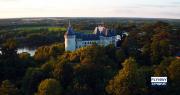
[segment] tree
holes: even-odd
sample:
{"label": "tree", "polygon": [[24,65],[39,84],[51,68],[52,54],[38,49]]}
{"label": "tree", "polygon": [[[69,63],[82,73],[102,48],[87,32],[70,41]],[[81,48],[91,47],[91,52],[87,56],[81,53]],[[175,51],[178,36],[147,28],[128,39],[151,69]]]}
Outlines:
{"label": "tree", "polygon": [[163,32],[161,31],[167,32],[171,30],[171,28],[170,24],[169,24],[165,22],[159,21],[154,24],[152,30],[153,28],[154,32],[158,33],[159,32]]}
{"label": "tree", "polygon": [[73,77],[73,69],[71,64],[64,62],[60,62],[56,64],[55,65],[52,72],[54,78],[60,81],[61,85],[65,88],[63,89],[67,89],[70,85],[72,83]]}
{"label": "tree", "polygon": [[12,39],[8,39],[5,43],[4,42],[1,48],[1,52],[2,52],[1,56],[2,60],[1,58],[1,65],[0,63],[2,70],[1,69],[2,74],[1,72],[2,75],[0,75],[1,77],[0,79],[3,80],[7,79],[11,80],[14,79],[14,80],[19,78],[23,76],[24,72],[21,68],[22,68],[22,64],[21,66],[20,61],[18,57],[17,50],[17,43],[16,41]]}
{"label": "tree", "polygon": [[113,61],[113,59],[112,61],[108,55],[107,55],[105,51],[106,51],[104,47],[102,46],[92,45],[94,46],[90,46],[82,48],[76,51],[80,56],[80,63],[83,64],[92,64],[101,65],[105,66],[116,67],[116,65]]}
{"label": "tree", "polygon": [[41,68],[45,76],[49,77],[53,77],[53,72],[55,65],[56,67],[57,61],[52,59],[52,60],[49,61],[42,65],[41,64]]}
{"label": "tree", "polygon": [[54,45],[50,46],[50,51],[49,51],[51,56],[53,56],[55,58],[58,56],[63,54],[65,50],[64,44],[52,44]]}
{"label": "tree", "polygon": [[106,56],[107,54],[108,56],[108,57],[114,60],[116,60],[116,56],[114,56],[116,53],[116,47],[112,44],[111,44],[105,47]]}
{"label": "tree", "polygon": [[75,64],[74,71],[73,90],[73,93],[75,93],[75,95],[104,95],[105,93],[105,89],[104,89],[106,85],[106,84],[110,78],[114,75],[114,69],[109,67],[103,66],[99,66],[95,64],[77,64],[76,66]]}
{"label": "tree", "polygon": [[162,62],[161,60],[161,64],[157,66],[154,70],[154,76],[157,77],[168,77],[168,81],[167,85],[169,85],[165,88],[153,89],[154,90],[154,94],[160,95],[164,94],[163,95],[169,94],[174,95],[176,95],[176,94],[179,90],[180,89],[179,86],[180,82],[179,81],[180,74],[176,73],[179,72],[180,65],[178,65],[180,61],[179,61],[176,59],[172,57],[168,57],[170,58],[165,58]]}
{"label": "tree", "polygon": [[31,57],[29,53],[25,52],[19,54],[19,58],[22,60],[29,60]]}
{"label": "tree", "polygon": [[170,46],[170,34],[167,32],[160,32],[154,35],[153,36],[151,46],[151,53],[152,63],[157,64],[159,64],[163,58],[163,57],[167,57],[171,55]]}
{"label": "tree", "polygon": [[154,72],[154,76],[159,77],[164,76],[168,76],[168,68],[172,61],[176,60],[175,59],[174,57],[166,57],[168,58],[164,58],[164,60],[162,60],[160,64],[155,68]]}
{"label": "tree", "polygon": [[35,93],[36,91],[37,93],[37,89],[40,82],[47,77],[46,74],[44,74],[43,70],[39,68],[28,68],[25,75],[23,79],[22,86],[22,90],[25,95],[31,95]]}
{"label": "tree", "polygon": [[116,49],[115,56],[116,54],[116,59],[118,63],[124,62],[124,61],[126,57],[124,51],[122,49],[118,49],[117,51]]}
{"label": "tree", "polygon": [[1,50],[3,59],[4,58],[12,58],[15,59],[12,57],[15,57],[16,59],[17,55],[17,44],[16,40],[12,39],[8,39],[8,41],[7,39],[5,43],[3,43]]}
{"label": "tree", "polygon": [[32,67],[36,65],[35,61],[31,55],[30,57],[30,54],[26,52],[25,52],[18,54],[20,62],[19,65],[20,63],[22,68],[21,69],[23,72],[23,77],[25,73],[25,71],[26,71],[28,67]]}
{"label": "tree", "polygon": [[64,52],[64,45],[62,44],[54,44],[50,46],[43,46],[38,48],[35,53],[34,58],[36,60],[43,63],[44,62],[52,58],[56,58],[58,56],[63,54]]}
{"label": "tree", "polygon": [[170,89],[170,92],[174,92],[170,94],[172,95],[177,95],[177,93],[178,93],[180,89],[179,84],[180,86],[180,80],[179,82],[180,78],[180,72],[179,74],[180,70],[180,60],[178,59],[174,60],[173,60],[169,66],[168,69],[169,74],[169,78],[171,82],[171,85],[169,89]]}
{"label": "tree", "polygon": [[148,42],[142,47],[142,54],[141,52],[142,58],[141,60],[143,65],[151,65],[151,49],[150,44],[152,43]]}
{"label": "tree", "polygon": [[[30,33],[32,34],[28,34],[26,37],[26,40],[28,41],[26,41],[29,45],[34,46],[42,45],[46,43],[47,44],[49,39],[47,39],[49,38],[44,35],[40,33]],[[40,30],[43,31],[45,30]]]}
{"label": "tree", "polygon": [[80,61],[80,54],[76,52],[72,52],[70,55],[70,58],[69,58],[71,62],[75,63],[79,63]]}
{"label": "tree", "polygon": [[135,31],[131,32],[129,32],[128,37],[126,37],[122,43],[122,45],[121,45],[123,52],[124,50],[125,56],[125,57],[129,57],[130,56],[136,58],[136,59],[139,58],[139,54],[140,56],[138,48],[139,50],[140,47],[137,40],[138,35],[137,37],[137,32]]}
{"label": "tree", "polygon": [[38,95],[61,95],[62,91],[61,85],[60,85],[59,81],[58,81],[54,79],[47,79],[43,80],[39,85],[38,90]]}
{"label": "tree", "polygon": [[108,82],[110,83],[106,86],[106,90],[108,94],[113,95],[132,95],[141,93],[140,87],[139,84],[140,84],[139,81],[141,80],[138,80],[138,73],[137,64],[133,58],[130,58],[126,60],[125,61],[123,64],[123,69],[119,71],[119,72],[113,79]]}
{"label": "tree", "polygon": [[2,82],[0,89],[0,95],[20,95],[18,88],[16,88],[14,84],[13,84],[8,80],[6,80]]}
{"label": "tree", "polygon": [[89,46],[81,49],[79,50],[81,57],[80,55],[80,60],[82,64],[86,64],[99,63],[101,59],[101,62],[104,62],[104,58],[103,60],[101,56],[106,52],[102,51],[105,49],[103,48],[102,47],[93,45],[94,46]]}
{"label": "tree", "polygon": [[51,55],[50,54],[50,50],[49,46],[42,46],[44,47],[39,47],[36,51],[34,57],[34,59],[38,61],[43,63],[48,60],[50,59]]}

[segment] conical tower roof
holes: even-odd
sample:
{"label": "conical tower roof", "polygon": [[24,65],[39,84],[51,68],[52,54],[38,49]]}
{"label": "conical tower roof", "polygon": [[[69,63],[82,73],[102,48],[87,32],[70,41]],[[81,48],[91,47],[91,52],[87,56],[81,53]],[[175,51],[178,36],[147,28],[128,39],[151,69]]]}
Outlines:
{"label": "conical tower roof", "polygon": [[75,35],[74,31],[71,25],[70,21],[69,20],[69,25],[67,29],[67,31],[65,35]]}

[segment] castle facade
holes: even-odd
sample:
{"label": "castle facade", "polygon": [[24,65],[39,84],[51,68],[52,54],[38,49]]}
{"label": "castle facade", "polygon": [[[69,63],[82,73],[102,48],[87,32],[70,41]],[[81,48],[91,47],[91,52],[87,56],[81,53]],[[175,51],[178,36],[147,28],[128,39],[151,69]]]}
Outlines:
{"label": "castle facade", "polygon": [[126,33],[123,33],[123,35],[116,35],[116,31],[113,29],[109,29],[105,27],[102,25],[97,26],[92,34],[88,34],[80,32],[75,32],[72,27],[70,23],[69,22],[69,27],[68,25],[67,31],[64,36],[65,42],[65,50],[68,51],[73,51],[79,48],[89,46],[94,44],[106,46],[112,44],[116,46],[117,48],[118,46],[118,41],[121,41],[124,36],[128,36],[127,35]]}

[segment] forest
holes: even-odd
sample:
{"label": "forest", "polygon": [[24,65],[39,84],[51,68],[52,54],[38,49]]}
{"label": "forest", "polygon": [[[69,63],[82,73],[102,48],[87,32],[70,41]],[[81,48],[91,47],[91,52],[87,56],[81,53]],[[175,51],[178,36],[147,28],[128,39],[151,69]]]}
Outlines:
{"label": "forest", "polygon": [[[66,22],[70,19],[54,21],[47,20],[40,22],[28,22],[31,24],[22,24],[16,20],[16,24],[11,25],[6,21],[6,25],[0,24],[0,77],[0,95],[179,95],[180,85],[180,61],[179,57],[180,49],[180,31],[179,22],[166,20],[146,20],[142,19],[128,20],[113,18],[109,19],[91,18],[71,18],[72,24],[75,30],[80,32],[84,30],[88,31],[93,31],[94,27],[103,20],[107,27],[113,27],[119,35],[122,31],[126,31],[129,35],[122,41],[120,48],[113,47],[115,45],[101,46],[95,44],[91,46],[84,47],[72,52],[64,50],[64,34],[66,31]],[[160,77],[164,76],[168,77],[168,81],[167,86],[155,88],[151,86],[151,76]],[[32,57],[28,52],[18,53],[17,52],[18,47],[37,47],[35,54]]]}

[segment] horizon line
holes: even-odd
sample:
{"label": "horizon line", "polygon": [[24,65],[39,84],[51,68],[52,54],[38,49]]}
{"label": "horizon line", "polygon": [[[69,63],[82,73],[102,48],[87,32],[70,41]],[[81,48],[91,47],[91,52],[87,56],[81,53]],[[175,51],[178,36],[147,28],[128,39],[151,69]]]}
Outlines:
{"label": "horizon line", "polygon": [[121,16],[123,17],[119,16],[116,17],[114,16],[115,17],[111,16],[113,17],[107,16],[102,17],[104,16],[96,16],[98,17],[94,16],[88,16],[90,17],[86,16],[73,16],[75,17],[71,16],[51,16],[47,17],[49,16],[45,17],[41,16],[37,17],[33,16],[35,17],[9,17],[5,18],[7,17],[3,17],[1,18],[0,16],[0,20],[7,19],[27,19],[40,18],[131,18],[144,19],[169,19],[176,20],[180,20],[180,18],[170,18],[166,17],[168,18],[164,17],[166,18],[161,17],[163,18],[159,17],[127,17],[129,16],[125,17]]}

